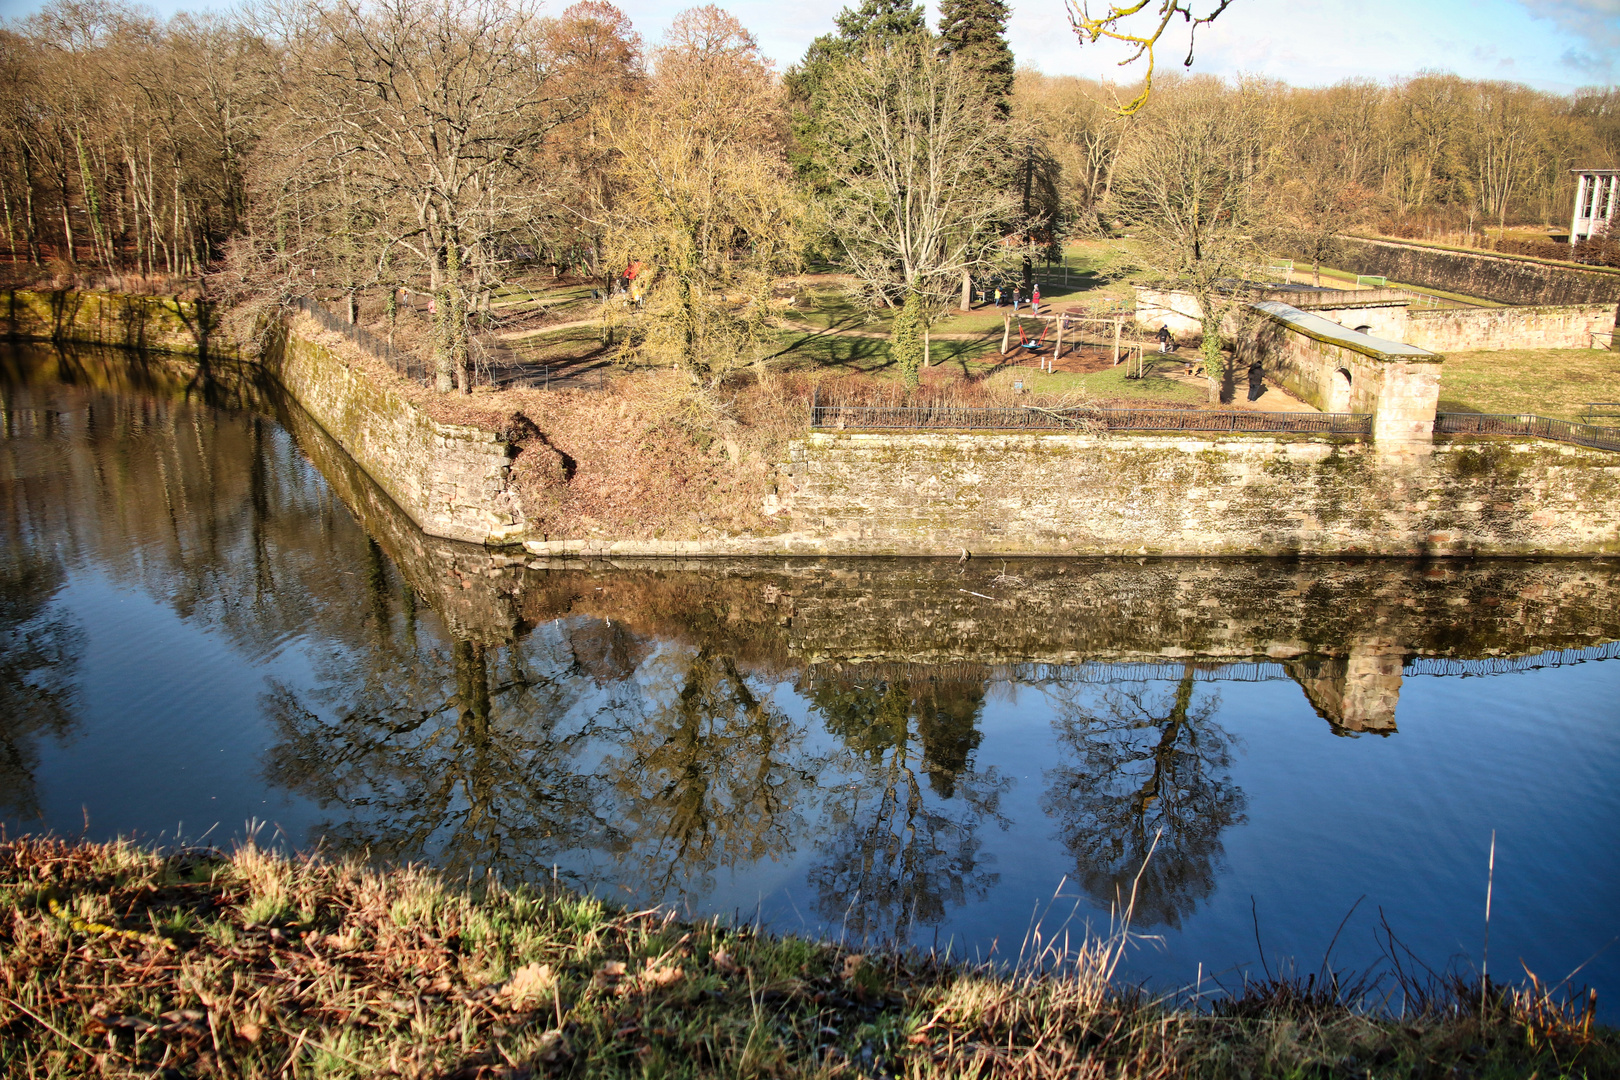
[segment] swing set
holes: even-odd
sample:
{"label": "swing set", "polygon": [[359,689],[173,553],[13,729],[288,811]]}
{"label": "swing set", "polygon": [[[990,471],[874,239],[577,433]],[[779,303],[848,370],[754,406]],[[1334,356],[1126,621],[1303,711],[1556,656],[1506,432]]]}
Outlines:
{"label": "swing set", "polygon": [[[1038,358],[1041,371],[1054,371],[1054,361],[1064,354],[1065,339],[1068,335],[1071,349],[1089,344],[1108,349],[1111,340],[1113,365],[1117,366],[1123,358],[1129,367],[1133,361],[1139,377],[1144,365],[1142,344],[1121,340],[1126,322],[1134,322],[1134,314],[1117,314],[1105,317],[1087,316],[1081,308],[1059,313],[1033,315],[1007,314],[1004,318],[1004,330],[1000,355],[1006,356],[1013,352]],[[1037,335],[1025,328],[1024,319],[1034,319],[1042,325]],[[1016,322],[1017,340],[1013,340],[1012,331]]]}

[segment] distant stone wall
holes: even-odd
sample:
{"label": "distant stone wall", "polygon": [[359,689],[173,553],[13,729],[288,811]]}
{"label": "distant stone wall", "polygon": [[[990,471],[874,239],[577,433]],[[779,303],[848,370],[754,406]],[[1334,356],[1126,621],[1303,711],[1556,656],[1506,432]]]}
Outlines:
{"label": "distant stone wall", "polygon": [[12,339],[91,343],[165,352],[236,355],[235,348],[217,337],[212,305],[169,298],[98,292],[5,290],[2,333]]}
{"label": "distant stone wall", "polygon": [[1342,270],[1364,275],[1379,275],[1395,281],[1516,305],[1620,304],[1620,271],[1597,268],[1579,268],[1538,260],[1452,250],[1396,240],[1340,237],[1326,262]]}
{"label": "distant stone wall", "polygon": [[1352,554],[1594,554],[1620,552],[1620,455],[1542,442],[1443,442],[1428,452],[1392,455],[1386,446],[1315,438],[1192,438],[1144,435],[815,432],[792,450],[792,513],[800,550],[828,554],[950,555],[966,548],[976,553],[1231,555]]}
{"label": "distant stone wall", "polygon": [[419,527],[433,536],[484,544],[516,543],[528,526],[519,495],[510,482],[512,446],[497,433],[474,426],[442,424],[366,373],[354,369],[340,355],[316,343],[289,334],[260,360],[264,367]]}
{"label": "distant stone wall", "polygon": [[1601,347],[1609,346],[1608,334],[1615,330],[1617,314],[1615,304],[1456,309],[1414,309],[1407,312],[1406,342],[1438,352],[1546,348],[1592,348],[1594,334],[1601,332]]}

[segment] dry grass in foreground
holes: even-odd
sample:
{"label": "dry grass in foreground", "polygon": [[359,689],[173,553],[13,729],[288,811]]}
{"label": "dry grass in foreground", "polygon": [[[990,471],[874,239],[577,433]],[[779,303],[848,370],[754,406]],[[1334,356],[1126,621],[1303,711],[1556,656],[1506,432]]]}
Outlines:
{"label": "dry grass in foreground", "polygon": [[420,868],[381,871],[350,862],[284,858],[250,844],[227,856],[212,852],[157,853],[136,846],[26,839],[0,844],[0,1073],[7,1077],[889,1077],[1613,1077],[1620,1062],[1614,1034],[1530,991],[1441,990],[1399,1020],[1365,1013],[1315,984],[1272,984],[1199,1011],[1165,1006],[1110,981],[1119,941],[1092,942],[1054,976],[1026,970],[1007,973],[896,953],[866,953],[711,924],[683,924],[658,911],[627,912],[567,893],[453,885]]}

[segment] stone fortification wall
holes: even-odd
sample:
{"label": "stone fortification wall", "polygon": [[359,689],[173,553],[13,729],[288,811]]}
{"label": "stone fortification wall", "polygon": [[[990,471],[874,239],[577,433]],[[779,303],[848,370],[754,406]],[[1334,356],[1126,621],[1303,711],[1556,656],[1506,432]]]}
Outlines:
{"label": "stone fortification wall", "polygon": [[[420,529],[433,536],[484,544],[516,543],[527,526],[520,499],[510,483],[511,446],[501,435],[478,427],[438,423],[392,389],[356,370],[332,350],[292,335],[268,350],[258,361]],[[12,338],[93,343],[203,356],[237,355],[233,345],[216,337],[212,306],[199,302],[106,293],[12,291],[5,293],[5,335]]]}
{"label": "stone fortification wall", "polygon": [[445,424],[432,419],[405,398],[318,343],[289,335],[261,359],[263,366],[418,526],[434,536],[477,543],[516,543],[527,526],[520,498],[510,482],[512,446],[495,432],[472,426]]}
{"label": "stone fortification wall", "polygon": [[1299,309],[1312,312],[1350,329],[1357,330],[1365,326],[1364,332],[1374,337],[1395,342],[1407,342],[1407,311],[1412,299],[1411,294],[1394,289],[1371,289],[1367,290],[1324,290],[1320,292],[1283,292],[1267,295],[1262,299],[1277,300]]}
{"label": "stone fortification wall", "polygon": [[1620,552],[1620,455],[1540,442],[1442,443],[1429,452],[1398,453],[1385,446],[1308,437],[1200,438],[1087,434],[815,433],[793,448],[792,511],[803,550],[823,553],[922,554],[1033,552],[1052,554],[1591,554]]}
{"label": "stone fortification wall", "polygon": [[1395,240],[1339,237],[1328,262],[1336,268],[1358,274],[1381,275],[1388,279],[1513,305],[1564,305],[1620,302],[1620,271],[1597,268],[1579,268],[1542,260],[1460,251]]}
{"label": "stone fortification wall", "polygon": [[12,339],[91,343],[165,352],[235,355],[236,349],[217,338],[212,305],[168,298],[97,292],[5,290],[2,333]]}
{"label": "stone fortification wall", "polygon": [[1136,287],[1135,292],[1135,314],[1138,325],[1152,331],[1167,327],[1178,339],[1191,338],[1195,343],[1202,335],[1202,308],[1197,299],[1190,294],[1182,291]]}
{"label": "stone fortification wall", "polygon": [[1245,339],[1239,353],[1259,360],[1267,374],[1300,398],[1327,413],[1373,413],[1373,437],[1382,445],[1415,441],[1426,442],[1432,435],[1437,404],[1442,357],[1423,349],[1351,330],[1324,317],[1275,301],[1260,301],[1253,308],[1266,320],[1251,337]]}
{"label": "stone fortification wall", "polygon": [[1438,352],[1543,348],[1592,348],[1595,333],[1605,335],[1597,339],[1603,348],[1609,345],[1608,335],[1617,328],[1617,307],[1613,304],[1459,309],[1414,309],[1407,313],[1405,342]]}

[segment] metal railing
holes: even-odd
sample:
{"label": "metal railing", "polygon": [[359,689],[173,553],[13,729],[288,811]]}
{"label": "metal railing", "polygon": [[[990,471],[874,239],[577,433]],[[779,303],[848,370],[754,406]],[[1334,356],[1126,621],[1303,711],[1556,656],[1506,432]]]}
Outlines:
{"label": "metal railing", "polygon": [[[1020,683],[1028,685],[1080,683],[1104,684],[1153,681],[1176,682],[1190,674],[1197,682],[1255,682],[1292,681],[1293,676],[1283,662],[1196,657],[1181,662],[1132,660],[1093,660],[1068,663],[1034,661],[1003,663],[982,663],[966,660],[931,662],[889,661],[823,661],[809,666],[812,679],[907,680],[923,681],[954,679]],[[1531,652],[1519,655],[1471,658],[1409,655],[1403,661],[1402,676],[1463,677],[1487,677],[1586,663],[1620,659],[1620,642],[1608,642],[1593,646]],[[1346,659],[1350,650],[1344,649],[1336,656],[1303,657],[1302,662]],[[1014,590],[1007,599],[1014,602],[1018,594]]]}
{"label": "metal railing", "polygon": [[811,429],[942,430],[1074,430],[1265,433],[1303,433],[1369,436],[1372,430],[1371,414],[1275,413],[1181,409],[1049,409],[1029,406],[1001,407],[828,405],[814,400],[811,405]]}
{"label": "metal railing", "polygon": [[352,324],[332,313],[318,301],[309,297],[298,297],[291,302],[294,307],[311,317],[325,329],[342,335],[367,355],[388,364],[400,375],[426,384],[429,380],[428,366],[424,360],[407,350],[393,348],[386,340],[361,327]]}
{"label": "metal railing", "polygon": [[1440,413],[1436,415],[1435,434],[1527,436],[1620,452],[1620,427],[1603,426],[1531,415],[1456,413]]}

